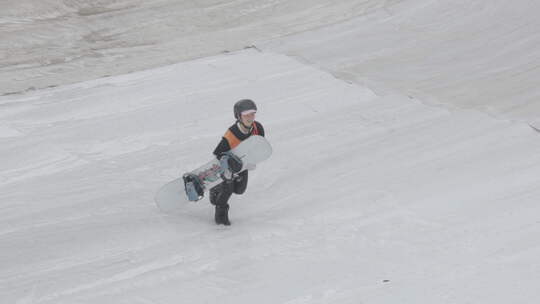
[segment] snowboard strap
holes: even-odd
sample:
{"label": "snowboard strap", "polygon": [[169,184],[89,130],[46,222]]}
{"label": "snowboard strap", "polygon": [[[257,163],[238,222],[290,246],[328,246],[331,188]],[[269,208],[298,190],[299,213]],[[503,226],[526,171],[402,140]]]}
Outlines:
{"label": "snowboard strap", "polygon": [[240,144],[241,140],[236,137],[232,131],[228,130],[224,136],[225,138],[228,142],[231,149],[233,149]]}
{"label": "snowboard strap", "polygon": [[253,124],[252,135],[259,135],[259,134],[256,122],[254,120]]}

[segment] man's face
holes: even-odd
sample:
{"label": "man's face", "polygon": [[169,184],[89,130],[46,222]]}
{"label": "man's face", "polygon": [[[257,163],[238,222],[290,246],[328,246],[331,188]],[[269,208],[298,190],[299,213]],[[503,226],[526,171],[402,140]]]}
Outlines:
{"label": "man's face", "polygon": [[241,116],[241,120],[243,124],[247,126],[251,126],[253,123],[255,119],[255,113],[251,113],[247,114],[242,114]]}

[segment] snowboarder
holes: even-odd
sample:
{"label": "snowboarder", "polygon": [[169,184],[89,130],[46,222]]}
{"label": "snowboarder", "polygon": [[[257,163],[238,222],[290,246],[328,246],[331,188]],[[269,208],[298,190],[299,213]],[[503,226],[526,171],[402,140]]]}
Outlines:
{"label": "snowboarder", "polygon": [[[243,99],[235,103],[233,110],[236,121],[226,132],[213,152],[216,157],[220,159],[229,151],[237,146],[238,144],[252,135],[265,136],[263,125],[255,120],[255,115],[257,111],[257,106],[251,99]],[[248,177],[248,171],[245,170],[239,173],[235,173],[229,178],[225,178],[223,182],[210,189],[210,201],[215,207],[215,220],[216,224],[230,225],[228,214],[229,208],[228,202],[230,197],[234,193],[239,195],[244,193],[247,187]],[[237,159],[229,158],[229,168],[241,168],[241,164],[235,163]]]}

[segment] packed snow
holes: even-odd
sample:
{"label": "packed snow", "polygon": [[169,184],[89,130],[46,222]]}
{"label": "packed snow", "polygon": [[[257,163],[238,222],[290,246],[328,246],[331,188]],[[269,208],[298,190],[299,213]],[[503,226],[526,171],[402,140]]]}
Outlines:
{"label": "packed snow", "polygon": [[[92,6],[83,1],[10,1],[0,3],[0,80],[0,211],[0,299],[2,303],[502,303],[537,303],[540,283],[540,133],[533,128],[540,117],[537,85],[539,56],[534,1],[456,1],[293,1],[152,1],[101,0]],[[256,119],[263,124],[275,153],[252,172],[246,194],[231,197],[231,227],[216,226],[208,199],[180,206],[175,212],[161,213],[152,199],[158,187],[212,158],[212,150],[233,121],[232,104],[243,97],[255,100],[260,108]],[[106,34],[99,57],[90,54],[93,47],[77,40],[88,32]],[[185,46],[198,39],[202,42],[185,52]],[[146,31],[133,29],[135,19]],[[139,45],[153,39],[152,48]]]}
{"label": "packed snow", "polygon": [[540,20],[537,13],[540,9],[540,2],[533,0],[508,1],[502,0],[455,0],[451,1],[423,0],[419,1],[391,1],[394,5],[387,4],[381,9],[364,18],[357,18],[341,23],[270,42],[267,48],[296,57],[325,69],[343,79],[366,85],[380,94],[397,93],[414,97],[431,104],[444,104],[452,107],[477,109],[501,119],[511,119],[529,123],[540,127],[540,31]]}
{"label": "packed snow", "polygon": [[13,93],[131,72],[240,49],[276,38],[347,20],[375,10],[386,4],[379,0],[303,0],[299,1],[279,0],[238,0],[234,1],[214,0],[181,1],[169,0],[38,0],[1,0],[0,8],[0,93]]}

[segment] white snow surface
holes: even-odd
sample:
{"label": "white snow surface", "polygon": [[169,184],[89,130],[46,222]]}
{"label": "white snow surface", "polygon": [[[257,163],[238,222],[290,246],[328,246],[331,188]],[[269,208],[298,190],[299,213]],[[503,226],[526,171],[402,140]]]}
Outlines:
{"label": "white snow surface", "polygon": [[461,108],[474,108],[501,118],[523,121],[540,127],[540,31],[540,20],[537,13],[540,9],[540,2],[536,0],[507,1],[503,0],[455,0],[449,1],[431,0],[384,1],[382,8],[367,16],[268,43],[271,49],[300,58],[331,72],[338,77],[368,86],[379,94],[397,93],[414,97],[433,104],[443,104]]}
{"label": "white snow surface", "polygon": [[233,1],[215,0],[182,1],[172,0],[19,0],[1,0],[0,8],[0,94],[20,92],[113,75],[122,74],[181,61],[240,49],[272,39],[351,19],[375,10],[383,5],[380,0],[301,0],[297,1],[281,0],[237,0]]}
{"label": "white snow surface", "polygon": [[[540,134],[532,128],[538,120],[538,23],[534,1],[293,1],[150,1],[54,1],[7,0],[0,3],[0,72],[2,91],[0,102],[0,303],[515,303],[537,303],[540,296]],[[205,162],[232,120],[232,103],[241,98],[253,98],[259,106],[258,120],[263,123],[275,154],[251,173],[247,193],[231,197],[231,227],[216,226],[208,199],[180,207],[176,213],[160,213],[152,199],[158,187]],[[100,36],[100,45],[77,40],[88,31]],[[240,49],[255,42],[258,48]],[[201,42],[186,52],[193,41]]]}

